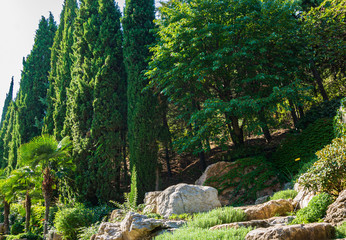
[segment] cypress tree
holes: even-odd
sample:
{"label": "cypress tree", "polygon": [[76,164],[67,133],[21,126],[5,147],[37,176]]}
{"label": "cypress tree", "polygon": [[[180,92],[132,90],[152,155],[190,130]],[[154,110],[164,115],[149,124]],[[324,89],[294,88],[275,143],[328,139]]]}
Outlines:
{"label": "cypress tree", "polygon": [[18,116],[20,121],[19,126],[19,132],[21,136],[21,140],[23,143],[27,142],[32,138],[41,134],[42,124],[46,109],[46,99],[48,84],[48,75],[50,68],[50,61],[51,53],[50,48],[52,47],[54,35],[56,30],[56,25],[53,17],[50,13],[49,19],[41,18],[38,29],[36,32],[35,40],[33,48],[31,52],[23,63],[23,68],[18,97]]}
{"label": "cypress tree", "polygon": [[126,84],[125,80],[122,53],[122,39],[120,27],[120,12],[113,0],[86,0],[82,2],[75,21],[74,40],[73,50],[74,54],[71,85],[68,91],[68,104],[64,132],[70,132],[74,143],[73,152],[77,167],[76,182],[80,195],[83,199],[95,204],[101,201],[103,202],[115,197],[120,187],[120,165],[122,145],[123,145],[121,136],[124,131],[124,112],[126,108],[125,100]]}
{"label": "cypress tree", "polygon": [[158,116],[156,107],[157,105],[157,100],[150,91],[142,91],[149,81],[144,77],[144,72],[148,66],[147,60],[150,56],[148,45],[152,44],[154,40],[153,34],[149,31],[154,28],[155,11],[154,0],[126,0],[125,11],[125,15],[123,19],[124,39],[124,57],[127,74],[128,88],[127,97],[128,95],[128,135],[130,159],[131,168],[136,167],[139,199],[142,200],[145,192],[153,190],[155,186],[155,171],[157,167],[157,154],[158,150],[157,139],[157,131],[155,127],[159,125],[155,116]]}
{"label": "cypress tree", "polygon": [[12,78],[9,91],[6,95],[6,96],[2,112],[1,122],[0,125],[0,130],[3,124],[3,122],[7,113],[8,108],[12,100],[13,96],[13,91],[14,81],[13,76]]}

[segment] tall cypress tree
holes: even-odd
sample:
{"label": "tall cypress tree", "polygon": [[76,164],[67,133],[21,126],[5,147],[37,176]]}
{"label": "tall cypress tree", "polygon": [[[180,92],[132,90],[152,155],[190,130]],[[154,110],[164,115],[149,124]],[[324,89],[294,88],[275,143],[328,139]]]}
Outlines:
{"label": "tall cypress tree", "polygon": [[74,38],[74,57],[71,83],[68,92],[68,103],[64,132],[70,132],[74,143],[74,156],[77,166],[76,183],[81,197],[95,204],[101,201],[106,201],[115,197],[120,187],[120,163],[122,146],[121,137],[124,127],[124,102],[126,89],[122,53],[122,39],[120,27],[120,12],[113,0],[84,0],[81,4],[75,23]]}
{"label": "tall cypress tree", "polygon": [[53,40],[56,29],[56,25],[53,17],[50,13],[49,19],[41,18],[38,29],[36,32],[35,40],[33,48],[31,52],[23,63],[23,68],[18,97],[18,108],[19,106],[18,114],[20,122],[19,127],[20,136],[23,143],[27,142],[32,138],[41,134],[42,124],[46,109],[46,99],[48,84],[48,78],[50,67],[51,48],[53,43]]}
{"label": "tall cypress tree", "polygon": [[13,76],[12,78],[9,91],[6,95],[6,96],[2,112],[2,115],[0,125],[0,130],[3,124],[3,122],[6,116],[6,114],[8,110],[8,108],[12,100],[13,96],[13,91],[14,81]]}
{"label": "tall cypress tree", "polygon": [[150,55],[148,47],[155,39],[150,31],[154,28],[155,9],[154,4],[154,0],[126,0],[125,15],[123,19],[124,39],[124,54],[128,85],[128,135],[130,159],[131,168],[136,167],[139,199],[143,199],[145,192],[153,190],[155,186],[155,171],[157,167],[157,154],[158,150],[157,139],[157,131],[155,127],[159,125],[154,116],[158,116],[156,107],[157,105],[157,100],[150,91],[142,91],[149,81],[144,77],[144,73],[148,65],[147,60]]}

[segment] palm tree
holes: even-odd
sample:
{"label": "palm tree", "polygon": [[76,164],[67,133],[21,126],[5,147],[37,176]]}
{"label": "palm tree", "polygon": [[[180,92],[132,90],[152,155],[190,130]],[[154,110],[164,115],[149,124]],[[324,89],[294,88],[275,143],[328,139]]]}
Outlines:
{"label": "palm tree", "polygon": [[28,167],[23,167],[12,171],[7,179],[8,185],[10,187],[10,191],[13,193],[18,193],[16,194],[24,193],[25,195],[25,202],[26,220],[25,229],[28,233],[30,226],[31,208],[31,204],[32,194],[34,194],[38,189],[36,185],[40,181],[40,177],[33,170]]}
{"label": "palm tree", "polygon": [[29,165],[34,171],[41,172],[43,178],[42,185],[42,189],[45,202],[45,211],[44,234],[47,234],[48,227],[49,213],[52,197],[53,192],[56,188],[57,180],[57,176],[65,172],[70,169],[74,170],[74,165],[70,156],[71,143],[68,137],[66,137],[59,142],[52,136],[48,135],[44,135],[33,138],[30,142],[23,145],[19,148],[19,163],[21,166],[25,166]]}

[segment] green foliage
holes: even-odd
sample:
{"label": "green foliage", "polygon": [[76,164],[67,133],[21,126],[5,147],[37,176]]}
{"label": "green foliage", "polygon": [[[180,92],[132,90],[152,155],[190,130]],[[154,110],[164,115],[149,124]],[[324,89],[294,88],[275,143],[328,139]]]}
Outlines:
{"label": "green foliage", "polygon": [[318,159],[308,171],[299,178],[298,183],[303,186],[311,190],[321,192],[326,192],[337,197],[340,192],[346,188],[346,137],[334,139],[331,144],[328,145],[324,148],[316,153]]}
{"label": "green foliage", "polygon": [[14,81],[13,76],[12,78],[9,91],[6,95],[6,96],[4,104],[2,111],[0,126],[0,130],[2,128],[3,122],[5,118],[10,104],[13,100],[13,91]]}
{"label": "green foliage", "polygon": [[128,89],[127,93],[128,111],[127,115],[130,168],[136,165],[137,177],[138,200],[142,202],[145,193],[154,190],[155,186],[155,174],[153,174],[157,167],[157,162],[158,146],[157,142],[158,136],[158,131],[157,127],[159,123],[157,119],[159,115],[157,111],[157,98],[148,90],[141,91],[147,86],[149,81],[143,74],[148,68],[147,60],[150,56],[148,48],[155,40],[152,31],[155,27],[153,21],[155,18],[155,7],[154,0],[149,0],[145,1],[139,0],[126,0],[124,16],[122,23],[124,34],[124,57],[127,76]]}
{"label": "green foliage", "polygon": [[215,209],[205,213],[199,213],[194,216],[192,221],[191,221],[187,223],[187,227],[194,228],[199,228],[208,229],[213,226],[222,224],[226,223],[239,222],[246,220],[246,215],[243,211],[239,209],[235,209],[232,207],[223,207],[225,208],[221,208]]}
{"label": "green foliage", "polygon": [[208,229],[194,228],[183,227],[176,230],[172,233],[168,232],[161,235],[160,235],[154,239],[157,240],[194,240],[198,239],[209,240],[231,240],[229,239],[236,240],[244,240],[247,233],[251,231],[253,229],[251,228],[244,228],[220,230],[209,231]]}
{"label": "green foliage", "polygon": [[344,223],[337,227],[336,228],[336,238],[346,238],[346,222],[344,222]]}
{"label": "green foliage", "polygon": [[194,215],[187,213],[183,213],[185,214],[178,214],[180,215],[174,214],[170,215],[169,218],[169,219],[174,220],[185,220],[187,221],[192,220],[193,216]]}
{"label": "green foliage", "polygon": [[31,240],[43,240],[43,237],[41,235],[29,232],[28,233],[24,233],[17,235],[11,235],[6,237],[6,240],[24,239]]}
{"label": "green foliage", "polygon": [[91,225],[92,223],[93,218],[93,214],[91,210],[86,208],[82,205],[80,205],[73,208],[66,208],[60,209],[57,213],[54,221],[54,225],[59,233],[61,233],[63,237],[63,239],[70,240],[76,240],[78,239],[79,229],[82,227],[86,227]]}
{"label": "green foliage", "polygon": [[334,137],[332,119],[320,119],[311,124],[299,134],[295,133],[290,135],[281,143],[279,147],[270,159],[273,163],[276,168],[283,172],[287,171],[293,175],[297,174],[301,166],[315,158],[315,152],[321,149],[326,145],[330,143]]}
{"label": "green foliage", "polygon": [[[268,187],[275,185],[279,180],[270,180],[277,175],[270,163],[268,163],[264,156],[258,156],[256,157],[240,159],[236,161],[237,167],[229,170],[226,174],[210,178],[207,180],[206,184],[216,187],[220,193],[229,188],[233,187],[234,189],[229,197],[234,200],[234,204],[241,204],[245,202],[250,200],[254,201],[257,197],[256,193],[261,190]],[[244,171],[249,168],[253,171]],[[235,179],[240,179],[240,181],[235,181]],[[239,192],[245,193],[240,195]]]}
{"label": "green foliage", "polygon": [[43,225],[44,221],[43,220],[45,217],[45,207],[40,205],[33,205],[31,209],[32,213],[31,214],[31,220],[30,218],[31,224],[31,228],[33,233],[42,233],[43,229]]}
{"label": "green foliage", "polygon": [[17,235],[24,232],[24,224],[19,222],[15,222],[11,227],[11,235]]}
{"label": "green foliage", "polygon": [[330,119],[334,118],[340,105],[340,99],[335,99],[328,101],[324,101],[318,104],[314,105],[306,112],[305,113],[304,117],[300,119],[297,125],[298,128],[303,129],[307,128],[310,124],[314,123],[317,120],[323,118],[330,118]]}
{"label": "green foliage", "polygon": [[296,192],[298,191],[292,190],[284,190],[282,191],[276,192],[271,198],[270,196],[270,200],[287,199],[294,199],[298,193]]}
{"label": "green foliage", "polygon": [[100,226],[100,223],[98,222],[91,225],[92,226],[85,227],[81,227],[79,231],[80,233],[78,235],[78,240],[90,240],[93,235],[97,233]]}
{"label": "green foliage", "polygon": [[346,124],[344,121],[343,123],[342,117],[346,118],[346,98],[345,98],[341,100],[340,105],[341,105],[337,112],[337,113],[334,119],[334,130],[335,134],[337,137],[346,136]]}
{"label": "green foliage", "polygon": [[328,207],[333,201],[333,199],[329,194],[325,193],[320,193],[313,197],[309,203],[307,207],[304,208],[299,210],[296,215],[297,217],[290,223],[293,224],[301,224],[317,222],[321,220],[325,215]]}

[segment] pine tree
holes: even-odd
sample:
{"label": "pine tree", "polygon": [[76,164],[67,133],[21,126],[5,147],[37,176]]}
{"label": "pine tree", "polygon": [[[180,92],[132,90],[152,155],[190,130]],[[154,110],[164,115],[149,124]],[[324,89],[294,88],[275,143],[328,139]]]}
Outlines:
{"label": "pine tree", "polygon": [[73,33],[74,29],[73,24],[76,16],[77,4],[76,0],[65,0],[63,8],[60,17],[60,24],[54,38],[51,57],[51,68],[49,78],[49,88],[47,94],[47,113],[45,119],[45,131],[50,134],[54,134],[57,139],[62,139],[61,133],[63,129],[64,122],[66,114],[66,92],[71,80],[71,71],[72,61],[71,57],[72,53],[73,37]]}
{"label": "pine tree", "polygon": [[23,143],[27,142],[32,138],[41,134],[42,123],[46,110],[46,99],[48,84],[48,75],[50,68],[50,61],[51,53],[50,48],[52,47],[54,35],[56,30],[56,25],[53,17],[50,13],[49,19],[41,18],[38,29],[36,32],[35,40],[33,48],[31,52],[23,63],[23,68],[18,97],[18,116],[20,121],[19,126],[19,131],[21,136],[21,140]]}
{"label": "pine tree", "polygon": [[125,64],[127,72],[128,90],[128,135],[130,159],[131,168],[136,167],[138,188],[138,196],[141,201],[145,192],[153,190],[155,186],[155,171],[157,167],[157,153],[158,151],[156,127],[158,125],[155,116],[158,116],[156,109],[157,104],[157,100],[150,91],[142,91],[148,82],[143,73],[147,68],[148,65],[147,60],[150,55],[148,49],[149,45],[153,43],[154,37],[150,31],[154,28],[155,11],[154,0],[126,0],[125,11],[125,15],[123,20],[124,36],[124,52]]}
{"label": "pine tree", "polygon": [[81,2],[81,6],[75,21],[74,42],[73,48],[74,54],[71,85],[68,91],[68,104],[64,132],[70,132],[74,143],[74,157],[77,166],[76,183],[82,198],[95,204],[101,201],[107,201],[119,194],[120,182],[120,169],[121,153],[123,144],[122,137],[124,130],[124,113],[126,109],[125,99],[126,85],[124,74],[122,51],[122,39],[120,27],[120,12],[113,0],[102,0],[96,1],[86,0]]}
{"label": "pine tree", "polygon": [[6,97],[3,108],[2,113],[2,115],[0,125],[0,130],[3,124],[4,119],[5,119],[8,108],[12,100],[13,96],[13,91],[14,81],[13,76],[12,78],[9,91],[6,95]]}

